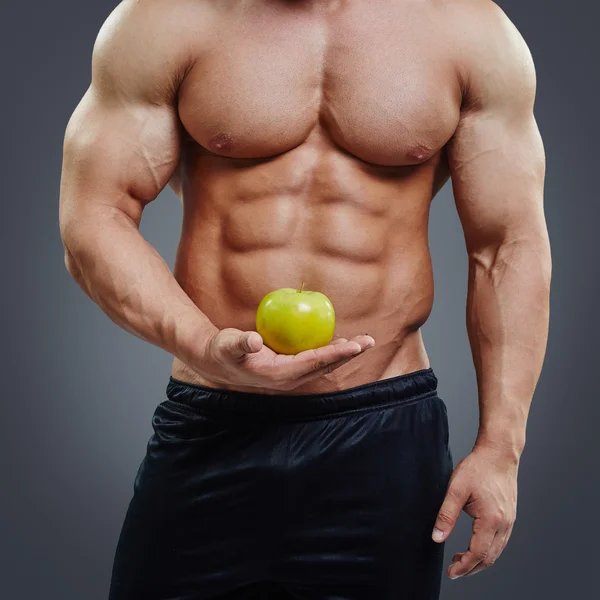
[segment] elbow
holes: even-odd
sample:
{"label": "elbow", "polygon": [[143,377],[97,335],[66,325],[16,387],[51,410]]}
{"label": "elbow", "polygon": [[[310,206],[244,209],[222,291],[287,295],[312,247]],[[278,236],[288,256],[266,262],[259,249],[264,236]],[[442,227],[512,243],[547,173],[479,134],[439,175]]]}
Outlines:
{"label": "elbow", "polygon": [[75,260],[73,256],[67,248],[65,248],[64,257],[64,263],[67,270],[73,277],[75,272],[76,274],[77,266]]}
{"label": "elbow", "polygon": [[535,279],[545,287],[549,288],[552,274],[552,259],[549,239],[547,233],[542,235],[507,239],[497,243],[484,246],[469,252],[469,259],[477,270],[484,271],[488,273],[501,275],[508,270],[522,273],[530,278]]}
{"label": "elbow", "polygon": [[80,282],[81,271],[77,263],[75,258],[66,245],[64,245],[64,264],[67,271],[76,282]]}
{"label": "elbow", "polygon": [[67,270],[71,275],[76,268],[75,260],[73,255],[69,248],[69,242],[68,237],[70,228],[67,223],[60,214],[59,223],[60,235],[63,247],[64,253],[64,263]]}
{"label": "elbow", "polygon": [[65,246],[64,259],[64,263],[67,271],[76,284],[87,294],[90,295],[90,290],[87,279],[82,269],[71,252]]}
{"label": "elbow", "polygon": [[80,268],[77,262],[75,249],[81,247],[81,241],[85,236],[82,231],[76,220],[67,216],[65,211],[61,209],[59,217],[59,230],[64,252],[64,263],[67,270],[70,275],[77,280],[80,273]]}
{"label": "elbow", "polygon": [[73,249],[73,234],[72,227],[62,221],[60,223],[60,232],[64,253],[64,264],[67,271],[76,281],[79,281],[81,271],[74,254]]}

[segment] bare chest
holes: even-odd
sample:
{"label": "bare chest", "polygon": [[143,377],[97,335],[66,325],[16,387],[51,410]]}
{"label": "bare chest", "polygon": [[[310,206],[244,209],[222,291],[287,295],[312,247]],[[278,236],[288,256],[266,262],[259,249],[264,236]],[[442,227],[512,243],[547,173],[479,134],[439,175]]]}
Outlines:
{"label": "bare chest", "polygon": [[209,51],[199,58],[181,86],[179,97],[179,113],[185,129],[200,146],[215,154],[238,158],[255,158],[277,155],[300,145],[319,124],[331,143],[362,160],[381,165],[421,164],[438,152],[451,137],[458,123],[460,107],[460,89],[442,23],[428,3],[414,0],[334,2],[327,0],[317,9],[307,3],[280,0],[271,3],[263,2],[245,5],[245,10],[236,7],[223,17],[223,27]]}

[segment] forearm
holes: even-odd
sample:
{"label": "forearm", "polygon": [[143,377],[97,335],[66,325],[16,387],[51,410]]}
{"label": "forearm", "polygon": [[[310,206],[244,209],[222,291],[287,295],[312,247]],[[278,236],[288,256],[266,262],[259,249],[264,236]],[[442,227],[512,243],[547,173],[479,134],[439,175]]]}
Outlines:
{"label": "forearm", "polygon": [[467,326],[477,378],[479,397],[480,421],[476,445],[494,446],[517,462],[525,445],[526,425],[532,399],[541,371],[547,344],[549,313],[549,295],[551,271],[550,249],[546,235],[540,235],[535,241],[527,240],[502,244],[495,249],[471,254],[469,261],[469,283],[467,303]]}
{"label": "forearm", "polygon": [[66,265],[75,280],[90,298],[107,314],[110,319],[125,330],[187,362],[188,356],[197,355],[203,343],[216,328],[197,307],[176,281],[169,267],[159,254],[142,236],[135,222],[121,211],[110,207],[100,207],[85,213],[64,227],[63,238]]}

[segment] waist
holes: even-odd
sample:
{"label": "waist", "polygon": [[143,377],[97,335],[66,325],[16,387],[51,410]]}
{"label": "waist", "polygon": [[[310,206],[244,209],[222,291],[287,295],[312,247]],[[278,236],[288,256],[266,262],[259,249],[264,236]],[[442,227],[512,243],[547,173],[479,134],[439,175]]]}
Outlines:
{"label": "waist", "polygon": [[267,394],[215,388],[182,381],[170,376],[166,391],[167,399],[173,403],[182,405],[200,413],[246,417],[255,417],[285,419],[304,419],[327,418],[339,414],[402,403],[408,403],[436,395],[438,380],[431,367],[393,377],[381,379],[368,383],[337,391],[308,394]]}

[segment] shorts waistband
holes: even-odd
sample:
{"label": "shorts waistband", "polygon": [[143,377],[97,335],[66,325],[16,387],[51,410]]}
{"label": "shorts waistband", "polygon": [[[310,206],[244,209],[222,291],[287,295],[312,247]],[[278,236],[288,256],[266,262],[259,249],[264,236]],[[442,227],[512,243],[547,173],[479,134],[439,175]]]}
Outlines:
{"label": "shorts waistband", "polygon": [[409,402],[437,394],[438,380],[431,367],[401,375],[372,382],[338,391],[309,394],[266,394],[223,389],[185,382],[170,376],[166,391],[169,400],[190,406],[195,410],[202,413],[274,417],[283,419],[316,418],[364,409]]}

